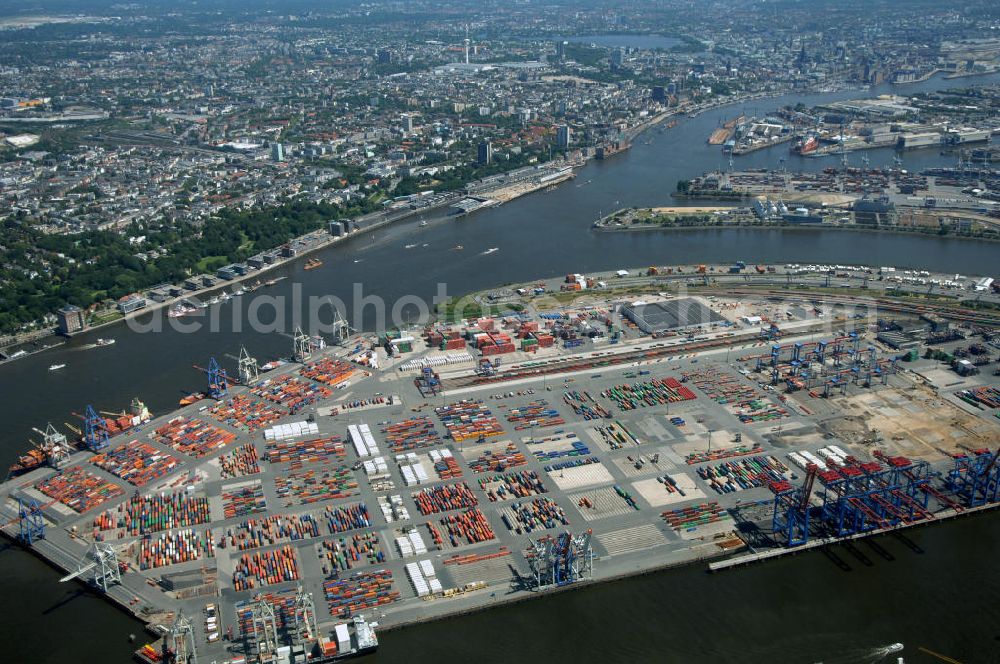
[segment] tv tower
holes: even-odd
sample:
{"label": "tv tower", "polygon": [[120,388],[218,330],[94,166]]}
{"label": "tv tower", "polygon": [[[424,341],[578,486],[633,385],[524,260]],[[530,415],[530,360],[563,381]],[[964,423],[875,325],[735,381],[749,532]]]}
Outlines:
{"label": "tv tower", "polygon": [[465,29],[466,35],[464,41],[464,46],[465,64],[468,65],[469,63],[470,41],[468,24],[466,24]]}

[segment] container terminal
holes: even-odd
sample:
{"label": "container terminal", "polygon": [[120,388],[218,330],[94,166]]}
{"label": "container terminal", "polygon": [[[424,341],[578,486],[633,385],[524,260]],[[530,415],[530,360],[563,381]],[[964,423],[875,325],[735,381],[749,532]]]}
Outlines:
{"label": "container terminal", "polygon": [[[665,567],[706,560],[716,569],[990,509],[1000,500],[1000,301],[990,278],[857,266],[663,266],[544,280],[475,294],[467,300],[492,314],[370,335],[341,326],[329,344],[296,330],[289,360],[262,364],[245,348],[232,368],[206,357],[203,392],[172,413],[149,413],[137,398],[131,415],[82,405],[82,427],[39,427],[41,463],[16,469],[2,486],[3,532],[65,572],[64,582],[82,582],[146,622],[152,637],[135,652],[139,661],[326,662],[371,652],[395,627]],[[927,281],[949,282],[934,300],[917,298]]]}

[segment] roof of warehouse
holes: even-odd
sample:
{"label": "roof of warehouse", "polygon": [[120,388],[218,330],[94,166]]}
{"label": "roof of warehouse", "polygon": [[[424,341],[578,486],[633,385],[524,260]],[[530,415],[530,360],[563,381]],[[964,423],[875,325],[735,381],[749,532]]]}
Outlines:
{"label": "roof of warehouse", "polygon": [[724,318],[693,298],[683,298],[667,301],[629,307],[637,318],[641,318],[649,327],[664,329],[668,329],[722,322]]}

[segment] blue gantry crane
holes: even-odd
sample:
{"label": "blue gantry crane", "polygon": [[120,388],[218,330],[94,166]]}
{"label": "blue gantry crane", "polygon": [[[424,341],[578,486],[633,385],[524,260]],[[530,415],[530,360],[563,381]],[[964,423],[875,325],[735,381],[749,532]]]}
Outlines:
{"label": "blue gantry crane", "polygon": [[211,356],[207,370],[208,384],[208,396],[215,399],[221,399],[228,395],[228,391],[229,379],[225,369],[221,367],[215,358]]}
{"label": "blue gantry crane", "polygon": [[88,449],[95,452],[100,451],[108,447],[110,437],[105,419],[97,414],[92,405],[88,405],[85,412],[84,418],[84,442]]}
{"label": "blue gantry crane", "polygon": [[953,470],[949,473],[948,484],[965,506],[971,508],[998,501],[1000,495],[1000,450],[977,449],[955,457]]}
{"label": "blue gantry crane", "polygon": [[35,499],[27,498],[18,498],[19,529],[18,538],[25,545],[30,545],[36,541],[45,537],[45,524],[39,504]]}
{"label": "blue gantry crane", "polygon": [[769,488],[774,495],[772,530],[775,536],[787,547],[799,546],[808,542],[810,534],[810,498],[818,467],[814,464],[809,464],[803,486],[796,488],[788,480],[773,481],[769,483]]}

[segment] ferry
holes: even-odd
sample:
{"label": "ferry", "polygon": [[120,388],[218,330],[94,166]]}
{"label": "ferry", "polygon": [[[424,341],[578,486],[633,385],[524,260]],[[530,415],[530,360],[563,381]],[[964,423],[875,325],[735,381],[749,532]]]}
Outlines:
{"label": "ferry", "polygon": [[50,366],[48,370],[51,371],[56,371],[61,369],[65,367],[67,365],[65,364],[54,364]]}

